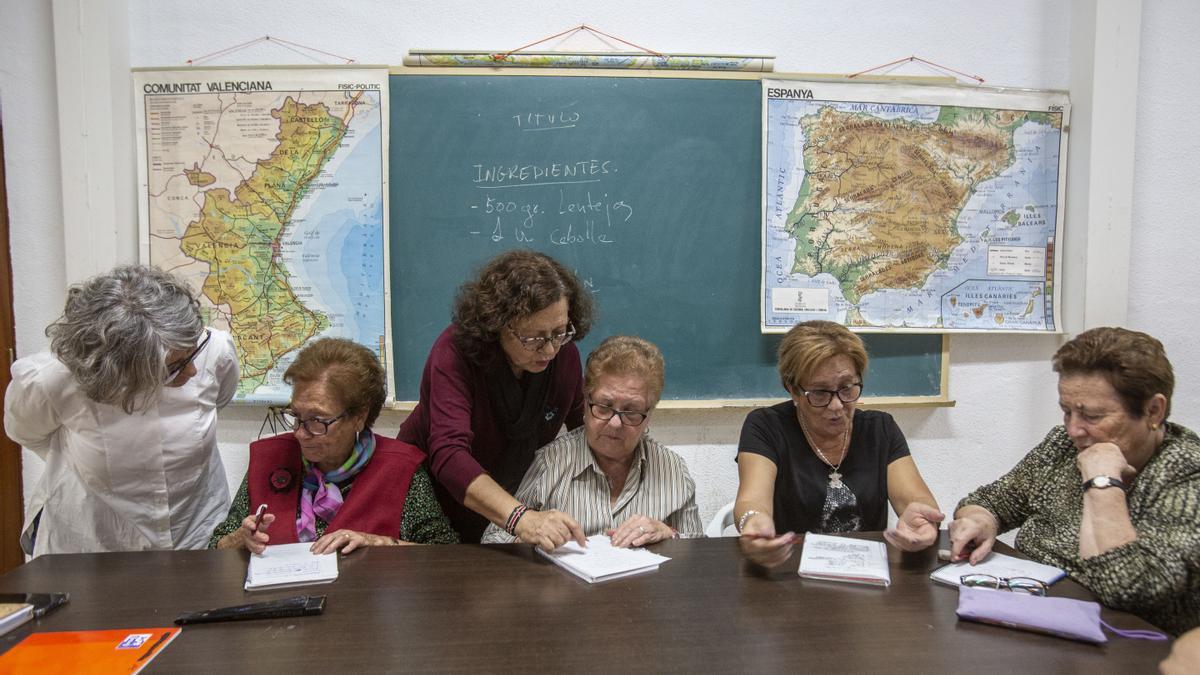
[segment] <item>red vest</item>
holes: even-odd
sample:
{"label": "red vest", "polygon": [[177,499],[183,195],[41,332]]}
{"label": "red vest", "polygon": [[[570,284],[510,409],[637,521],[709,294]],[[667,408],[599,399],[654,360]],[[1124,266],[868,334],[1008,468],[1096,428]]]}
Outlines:
{"label": "red vest", "polygon": [[[375,434],[375,451],[365,467],[355,476],[352,489],[344,496],[345,501],[327,527],[326,531],[346,529],[392,537],[399,537],[404,504],[413,474],[424,459],[424,454],[415,446]],[[297,543],[298,539],[295,524],[298,514],[303,475],[300,446],[291,432],[251,443],[248,473],[248,490],[251,513],[263,502],[277,519],[268,531],[271,544]]]}

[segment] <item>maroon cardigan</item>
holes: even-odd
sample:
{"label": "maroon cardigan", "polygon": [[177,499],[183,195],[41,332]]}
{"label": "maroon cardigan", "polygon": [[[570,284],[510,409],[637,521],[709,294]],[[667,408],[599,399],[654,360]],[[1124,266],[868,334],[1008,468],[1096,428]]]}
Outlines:
{"label": "maroon cardigan", "polygon": [[[427,452],[430,472],[435,479],[435,488],[444,511],[465,542],[477,542],[487,524],[487,520],[461,505],[469,484],[481,474],[497,468],[506,445],[503,427],[491,404],[484,368],[470,362],[454,343],[455,327],[452,323],[435,341],[425,365],[420,385],[420,401],[399,429],[398,438]],[[582,371],[578,347],[569,342],[560,349],[555,360],[554,378],[551,383],[543,421],[538,431],[538,447],[553,441],[565,424],[569,430],[583,425],[584,404]]]}
{"label": "maroon cardigan", "polygon": [[[405,499],[413,476],[425,456],[417,447],[375,434],[376,449],[365,467],[354,477],[353,488],[345,494],[343,504],[327,526],[327,531],[346,529],[392,537],[399,537]],[[269,532],[271,544],[297,543],[298,539],[295,524],[298,513],[303,476],[300,446],[291,432],[253,442],[250,446],[250,459],[247,479],[250,508],[265,503],[278,520]]]}

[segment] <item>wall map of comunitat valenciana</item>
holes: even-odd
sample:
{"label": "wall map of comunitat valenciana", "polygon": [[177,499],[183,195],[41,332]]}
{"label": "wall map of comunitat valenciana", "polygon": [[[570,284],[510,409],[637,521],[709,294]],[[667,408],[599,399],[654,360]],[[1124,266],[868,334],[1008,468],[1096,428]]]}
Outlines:
{"label": "wall map of comunitat valenciana", "polygon": [[135,86],[140,95],[139,132],[143,182],[143,258],[191,281],[200,292],[211,323],[232,333],[241,368],[240,399],[267,402],[286,402],[289,388],[281,382],[282,373],[306,343],[320,336],[348,337],[386,355],[385,198],[386,73],[319,69],[311,71],[146,71],[135,73]]}

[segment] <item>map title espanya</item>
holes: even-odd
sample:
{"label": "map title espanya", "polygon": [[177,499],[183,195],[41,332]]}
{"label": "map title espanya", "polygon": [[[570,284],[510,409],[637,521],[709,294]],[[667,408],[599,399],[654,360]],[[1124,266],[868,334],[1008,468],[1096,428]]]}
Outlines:
{"label": "map title espanya", "polygon": [[202,85],[206,84],[206,89],[208,93],[227,92],[238,92],[271,91],[273,87],[270,81],[225,81],[204,83],[198,82],[166,83],[148,83],[143,86],[144,93],[153,94],[200,93]]}
{"label": "map title espanya", "polygon": [[767,88],[767,94],[768,98],[792,99],[814,99],[812,89],[796,88]]}

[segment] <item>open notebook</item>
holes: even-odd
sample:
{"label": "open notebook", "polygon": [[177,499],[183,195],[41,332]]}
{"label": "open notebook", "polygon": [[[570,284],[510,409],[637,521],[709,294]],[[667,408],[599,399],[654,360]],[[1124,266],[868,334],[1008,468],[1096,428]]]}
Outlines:
{"label": "open notebook", "polygon": [[573,574],[591,583],[596,583],[657,570],[661,563],[670,560],[666,557],[652,553],[644,549],[634,549],[620,548],[612,546],[609,537],[604,535],[595,535],[587,539],[587,548],[580,547],[576,542],[571,541],[548,553],[538,547],[537,552]]}
{"label": "open notebook", "polygon": [[1066,576],[1065,571],[1059,568],[999,553],[991,552],[984,561],[976,565],[971,565],[965,561],[948,564],[933,571],[929,577],[937,582],[954,586],[961,585],[960,578],[965,575],[976,574],[986,574],[1002,578],[1025,577],[1033,578],[1049,585]]}
{"label": "open notebook", "polygon": [[337,553],[316,555],[309,550],[312,545],[310,542],[267,546],[262,554],[251,554],[244,587],[248,591],[327,583],[334,581],[338,577]]}

